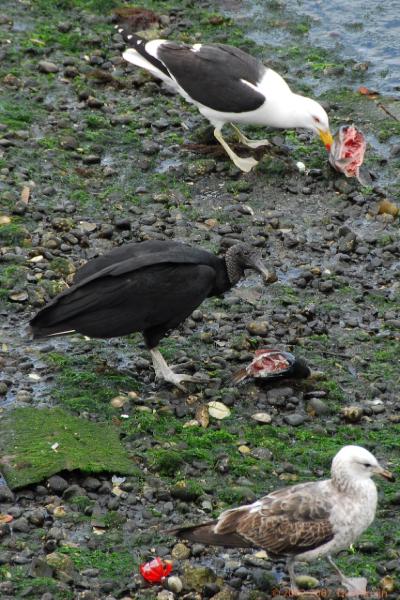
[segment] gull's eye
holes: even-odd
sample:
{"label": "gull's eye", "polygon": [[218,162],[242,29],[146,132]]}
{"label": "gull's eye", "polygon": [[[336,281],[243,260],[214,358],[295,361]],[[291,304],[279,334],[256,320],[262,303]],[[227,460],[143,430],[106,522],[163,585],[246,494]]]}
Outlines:
{"label": "gull's eye", "polygon": [[321,123],[320,119],[318,117],[314,116],[313,117],[314,121],[318,123]]}
{"label": "gull's eye", "polygon": [[363,466],[367,468],[369,468],[373,466],[369,463],[363,463]]}

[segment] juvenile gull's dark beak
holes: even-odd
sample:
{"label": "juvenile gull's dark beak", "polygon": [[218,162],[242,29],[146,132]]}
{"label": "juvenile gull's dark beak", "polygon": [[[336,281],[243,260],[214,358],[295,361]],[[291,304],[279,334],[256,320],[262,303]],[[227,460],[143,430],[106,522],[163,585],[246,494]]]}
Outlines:
{"label": "juvenile gull's dark beak", "polygon": [[391,482],[393,482],[395,481],[395,477],[393,473],[390,472],[390,471],[379,466],[375,469],[375,473],[386,479]]}

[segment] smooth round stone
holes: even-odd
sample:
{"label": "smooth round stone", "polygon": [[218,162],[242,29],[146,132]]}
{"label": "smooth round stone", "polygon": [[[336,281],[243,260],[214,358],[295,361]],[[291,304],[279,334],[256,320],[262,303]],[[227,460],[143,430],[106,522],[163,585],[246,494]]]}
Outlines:
{"label": "smooth round stone", "polygon": [[307,417],[298,413],[294,413],[289,415],[285,415],[284,420],[287,424],[296,427],[301,425],[305,422]]}
{"label": "smooth round stone", "polygon": [[311,398],[307,404],[307,412],[314,414],[318,416],[325,415],[330,413],[330,410],[326,403],[321,400],[320,399],[315,397],[316,398]]}
{"label": "smooth round stone", "polygon": [[175,593],[179,593],[182,591],[183,585],[182,581],[179,577],[175,576],[169,576],[167,580],[167,586],[169,590]]}
{"label": "smooth round stone", "polygon": [[251,335],[255,335],[264,336],[268,334],[270,327],[269,328],[269,323],[266,321],[252,321],[246,325],[247,330]]}
{"label": "smooth round stone", "polygon": [[177,560],[183,560],[189,558],[189,557],[191,553],[190,549],[185,545],[182,543],[177,543],[173,548],[171,552],[172,557]]}

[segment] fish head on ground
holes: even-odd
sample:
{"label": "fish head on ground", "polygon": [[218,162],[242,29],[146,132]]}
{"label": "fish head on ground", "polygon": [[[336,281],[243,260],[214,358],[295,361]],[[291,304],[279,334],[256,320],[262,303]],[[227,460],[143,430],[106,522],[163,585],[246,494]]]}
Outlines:
{"label": "fish head on ground", "polygon": [[332,167],[337,171],[344,174],[347,177],[359,177],[360,169],[363,162],[367,144],[364,134],[354,125],[342,125],[334,136],[329,156],[329,161]]}

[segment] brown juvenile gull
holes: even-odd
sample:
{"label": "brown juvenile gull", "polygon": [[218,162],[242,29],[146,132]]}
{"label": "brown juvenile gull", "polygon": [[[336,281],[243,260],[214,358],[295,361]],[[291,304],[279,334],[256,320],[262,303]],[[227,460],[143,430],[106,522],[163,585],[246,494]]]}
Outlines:
{"label": "brown juvenile gull", "polygon": [[377,504],[377,489],[371,478],[376,473],[391,481],[395,480],[393,475],[382,467],[371,453],[362,447],[350,445],[343,447],[332,460],[331,479],[294,485],[273,492],[250,504],[224,511],[217,520],[200,525],[172,529],[171,533],[188,540],[205,544],[238,547],[264,548],[271,558],[286,558],[292,591],[298,593],[295,581],[294,561],[309,561],[325,556],[340,576],[342,584],[352,591],[355,585],[346,578],[332,560],[331,555],[349,547],[374,520]]}
{"label": "brown juvenile gull", "polygon": [[214,127],[214,135],[236,166],[244,172],[249,172],[258,162],[251,157],[243,158],[238,156],[228,144],[222,134],[222,127],[229,122],[235,130],[240,141],[249,147],[256,148],[269,145],[268,140],[249,140],[233,123],[250,124],[280,128],[304,128],[309,129],[319,136],[329,151],[333,140],[329,126],[329,119],[323,107],[315,100],[292,92],[288,84],[277,72],[266,66],[258,59],[238,48],[222,44],[209,44],[197,43],[192,45],[161,39],[147,41],[129,30],[127,26],[118,25],[115,27],[129,46],[123,53],[123,59],[147,70],[185,98],[188,102],[193,103]]}

